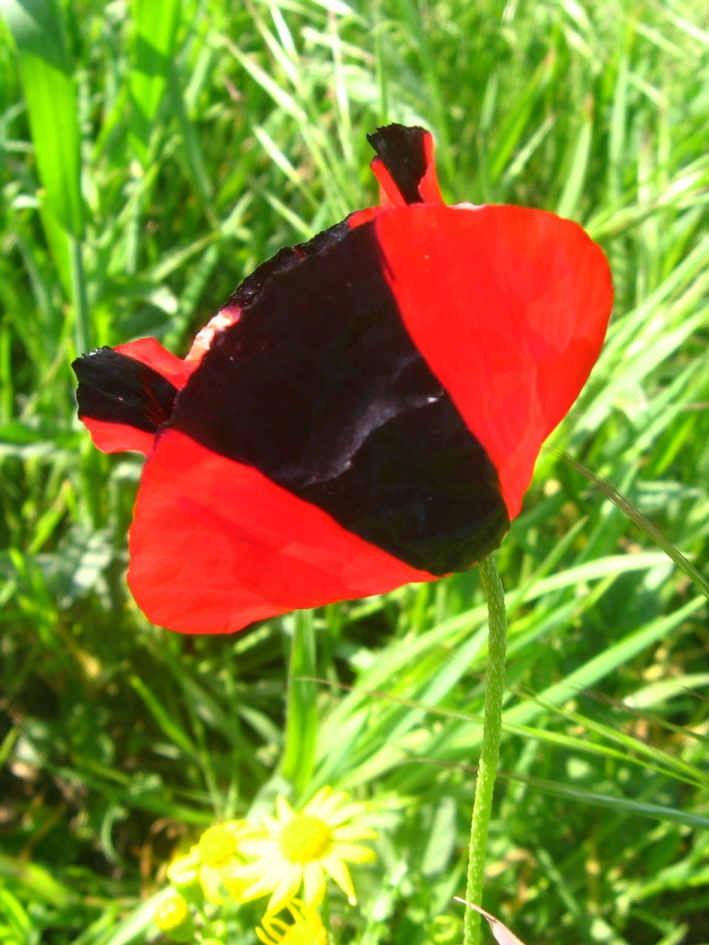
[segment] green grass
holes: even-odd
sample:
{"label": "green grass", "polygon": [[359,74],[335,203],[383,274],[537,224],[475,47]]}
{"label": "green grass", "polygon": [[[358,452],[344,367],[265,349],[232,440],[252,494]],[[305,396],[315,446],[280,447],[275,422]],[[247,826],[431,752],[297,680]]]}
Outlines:
{"label": "green grass", "polygon": [[[123,945],[152,936],[148,898],[163,886],[166,860],[215,819],[271,805],[283,743],[289,640],[298,617],[275,620],[232,638],[183,638],[148,625],[126,591],[126,534],[140,472],[135,455],[100,455],[76,419],[70,362],[78,349],[153,334],[179,354],[245,275],[280,247],[307,237],[376,199],[365,134],[386,120],[423,123],[436,134],[441,185],[447,199],[515,203],[558,210],[582,223],[609,254],[617,302],[608,343],[587,388],[551,443],[610,479],[707,578],[709,574],[709,18],[704,2],[385,0],[347,4],[339,0],[116,2],[35,0],[39,34],[17,28],[20,0],[1,0],[21,43],[20,57],[0,20],[0,432],[2,691],[0,706],[0,940],[15,945]],[[524,508],[497,556],[511,611],[508,691],[484,905],[530,945],[702,945],[709,940],[709,628],[704,597],[690,579],[598,489],[552,451],[543,453]],[[304,797],[328,783],[371,801],[379,834],[377,865],[356,873],[360,910],[333,895],[333,942],[455,945],[437,916],[461,917],[466,844],[479,743],[486,642],[484,603],[475,570],[440,582],[315,611],[316,675],[329,683],[301,693],[315,756],[292,770]],[[234,916],[230,942],[252,942],[256,910]]]}

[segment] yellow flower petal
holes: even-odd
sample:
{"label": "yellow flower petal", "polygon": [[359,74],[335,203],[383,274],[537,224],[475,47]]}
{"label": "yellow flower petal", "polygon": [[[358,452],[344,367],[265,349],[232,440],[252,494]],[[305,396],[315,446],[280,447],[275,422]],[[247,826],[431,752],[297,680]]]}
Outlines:
{"label": "yellow flower petal", "polygon": [[279,863],[272,869],[260,874],[243,892],[241,898],[241,902],[247,902],[273,892],[281,880],[288,871],[288,866]]}
{"label": "yellow flower petal", "polygon": [[357,900],[349,871],[347,867],[343,861],[332,856],[328,856],[323,858],[320,862],[323,868],[346,894],[351,905],[356,905]]}
{"label": "yellow flower petal", "polygon": [[351,818],[356,816],[367,810],[367,805],[360,802],[353,802],[335,811],[328,819],[328,824],[331,828],[335,828]]}
{"label": "yellow flower petal", "polygon": [[294,898],[300,887],[303,876],[303,867],[299,864],[289,864],[289,868],[287,869],[275,888],[266,910],[267,914],[279,912],[283,908]]}
{"label": "yellow flower petal", "polygon": [[276,799],[276,807],[278,820],[282,823],[288,823],[295,815],[295,813],[288,802],[286,798],[280,795]]}
{"label": "yellow flower petal", "polygon": [[261,837],[259,838],[248,838],[241,841],[238,846],[242,856],[252,859],[256,859],[278,854],[279,848],[278,841],[267,837]]}
{"label": "yellow flower petal", "polygon": [[374,830],[368,827],[360,825],[345,825],[332,829],[331,834],[334,841],[349,841],[358,840],[377,839],[378,835]]}
{"label": "yellow flower petal", "polygon": [[[280,874],[288,865],[277,856],[261,858],[245,865],[235,866],[231,874],[234,879],[239,880],[243,880],[251,883],[265,877],[281,875]],[[274,885],[277,881],[275,878]]]}
{"label": "yellow flower petal", "polygon": [[244,894],[250,885],[250,880],[238,875],[239,865],[235,863],[219,869],[221,882],[231,897],[237,902],[241,902]]}
{"label": "yellow flower petal", "polygon": [[301,813],[306,813],[315,816],[319,816],[321,811],[322,806],[325,801],[332,796],[333,792],[331,787],[325,786],[318,791],[303,809]]}
{"label": "yellow flower petal", "polygon": [[327,933],[320,918],[315,910],[297,899],[293,899],[287,906],[293,920],[293,924],[289,925],[267,914],[262,921],[262,929],[256,928],[256,934],[263,945],[327,945]]}
{"label": "yellow flower petal", "polygon": [[218,868],[203,863],[200,867],[200,880],[205,897],[210,902],[219,905],[223,903],[223,899],[220,889],[220,877]]}
{"label": "yellow flower petal", "polygon": [[328,855],[332,858],[336,858],[345,861],[357,863],[362,863],[373,862],[376,858],[374,851],[366,847],[354,844],[337,842],[332,845]]}
{"label": "yellow flower petal", "polygon": [[175,859],[169,866],[167,872],[167,876],[170,881],[177,886],[187,885],[193,882],[197,879],[200,861],[196,851],[196,847],[193,847],[189,855]]}
{"label": "yellow flower petal", "polygon": [[280,933],[287,932],[289,927],[287,923],[281,919],[267,914],[262,921],[263,926],[269,933],[275,937]]}
{"label": "yellow flower petal", "polygon": [[304,809],[303,813],[318,817],[329,823],[331,816],[336,809],[348,796],[346,792],[339,792],[333,793],[330,788],[325,788],[319,792],[315,796]]}
{"label": "yellow flower petal", "polygon": [[[262,817],[262,822],[266,832],[269,837],[279,836],[282,825],[280,821],[265,813]],[[261,831],[262,835],[263,831]]]}
{"label": "yellow flower petal", "polygon": [[[290,903],[303,884],[306,904],[303,908],[311,909],[324,898],[326,883],[325,872],[344,890],[351,902],[355,903],[355,893],[346,862],[368,863],[375,858],[374,851],[351,841],[377,838],[376,831],[362,825],[345,823],[369,808],[365,803],[347,803],[347,792],[334,792],[331,787],[323,787],[301,811],[295,811],[285,797],[276,798],[276,818],[264,814],[261,819],[262,828],[251,828],[250,832],[239,833],[238,846],[239,856],[253,861],[224,874],[224,881],[232,881],[238,885],[233,894],[243,902],[271,892],[266,915],[271,915]],[[264,935],[273,937],[276,933],[264,924]]]}
{"label": "yellow flower petal", "polygon": [[308,906],[317,907],[323,900],[326,888],[325,876],[320,862],[313,862],[305,865],[303,870],[304,898],[305,902]]}

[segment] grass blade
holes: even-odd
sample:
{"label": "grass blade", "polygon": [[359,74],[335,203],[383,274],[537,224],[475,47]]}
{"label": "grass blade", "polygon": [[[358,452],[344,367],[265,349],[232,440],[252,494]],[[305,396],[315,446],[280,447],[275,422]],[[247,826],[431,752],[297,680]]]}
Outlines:
{"label": "grass blade", "polygon": [[75,90],[71,65],[66,49],[63,27],[58,11],[52,0],[0,0],[0,6],[16,44],[39,175],[46,192],[46,198],[64,229],[78,240],[82,238],[84,229],[83,208],[80,187],[80,139]]}
{"label": "grass blade", "polygon": [[559,453],[560,457],[570,466],[592,483],[632,521],[654,541],[668,556],[692,581],[703,594],[709,599],[709,582],[639,509],[623,495],[619,491],[612,482],[602,475],[592,472],[582,464],[565,453]]}
{"label": "grass blade", "polygon": [[146,166],[148,160],[150,140],[156,117],[166,89],[168,73],[173,55],[180,14],[181,0],[163,0],[159,3],[149,0],[135,0],[134,5],[135,34],[133,62],[130,77],[130,94],[131,100],[130,133],[131,142],[142,164]]}

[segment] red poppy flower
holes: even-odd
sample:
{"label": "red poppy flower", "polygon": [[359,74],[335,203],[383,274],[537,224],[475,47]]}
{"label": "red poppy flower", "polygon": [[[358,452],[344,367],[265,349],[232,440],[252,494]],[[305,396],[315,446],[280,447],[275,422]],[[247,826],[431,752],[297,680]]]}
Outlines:
{"label": "red poppy flower", "polygon": [[369,137],[378,156],[371,165],[381,187],[381,206],[360,211],[305,244],[282,250],[248,277],[196,339],[184,362],[150,339],[95,351],[77,360],[79,415],[103,451],[135,449],[147,454],[130,535],[129,583],[139,605],[153,622],[185,633],[232,633],[258,619],[342,599],[365,596],[468,568],[496,547],[519,509],[542,443],[571,407],[600,352],[613,299],[606,257],[578,225],[550,213],[513,206],[445,206],[437,184],[431,135],[421,129],[390,125]]}

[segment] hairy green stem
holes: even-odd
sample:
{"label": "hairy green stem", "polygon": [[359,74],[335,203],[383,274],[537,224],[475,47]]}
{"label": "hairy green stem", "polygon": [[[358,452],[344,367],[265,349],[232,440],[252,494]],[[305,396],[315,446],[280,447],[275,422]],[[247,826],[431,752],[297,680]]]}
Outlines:
{"label": "hairy green stem", "polygon": [[314,766],[317,732],[317,686],[313,679],[317,674],[315,636],[312,610],[296,612],[291,648],[288,684],[284,751],[280,771],[281,775],[292,783],[296,796],[304,792],[310,782]]}
{"label": "hairy green stem", "polygon": [[[503,587],[494,559],[490,556],[479,564],[480,575],[487,599],[489,636],[483,727],[483,733],[470,836],[466,900],[481,906],[488,832],[498,760],[502,726],[502,705],[504,692],[507,625]],[[479,945],[481,938],[480,915],[468,906],[465,913],[464,945]]]}

